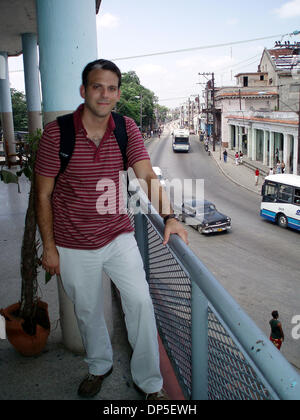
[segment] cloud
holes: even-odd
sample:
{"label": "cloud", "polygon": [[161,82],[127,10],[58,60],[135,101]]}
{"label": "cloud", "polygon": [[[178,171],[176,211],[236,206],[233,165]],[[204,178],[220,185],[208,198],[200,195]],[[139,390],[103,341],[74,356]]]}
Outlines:
{"label": "cloud", "polygon": [[285,19],[286,18],[294,18],[298,16],[300,16],[300,0],[293,0],[286,3],[282,6],[279,8],[274,10],[275,14],[276,14],[281,18]]}
{"label": "cloud", "polygon": [[195,73],[206,71],[210,71],[214,70],[216,71],[223,68],[225,66],[229,66],[232,62],[230,55],[217,55],[212,53],[211,55],[206,54],[191,56],[184,59],[178,60],[176,62],[176,66],[180,69],[187,69],[191,70]]}
{"label": "cloud", "polygon": [[226,24],[231,26],[236,25],[239,23],[239,19],[235,18],[230,18],[232,19],[228,19],[226,22]]}
{"label": "cloud", "polygon": [[113,15],[110,13],[104,13],[102,16],[101,14],[97,16],[97,24],[98,28],[107,28],[109,29],[116,28],[119,26],[120,22],[120,18],[117,16]]}

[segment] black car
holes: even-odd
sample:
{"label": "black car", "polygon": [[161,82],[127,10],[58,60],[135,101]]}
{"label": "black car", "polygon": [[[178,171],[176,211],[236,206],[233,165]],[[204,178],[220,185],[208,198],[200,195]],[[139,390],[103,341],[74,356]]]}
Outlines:
{"label": "black car", "polygon": [[191,200],[187,201],[182,204],[182,213],[179,218],[184,222],[196,229],[201,233],[206,234],[210,233],[227,231],[231,229],[231,219],[227,216],[217,211],[216,207],[213,203],[206,200],[202,201]]}

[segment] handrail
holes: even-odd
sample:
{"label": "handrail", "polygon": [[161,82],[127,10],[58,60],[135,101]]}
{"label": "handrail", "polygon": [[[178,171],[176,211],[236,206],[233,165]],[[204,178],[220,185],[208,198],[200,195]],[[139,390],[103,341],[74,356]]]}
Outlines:
{"label": "handrail", "polygon": [[[167,247],[190,278],[192,285],[192,393],[192,399],[208,399],[208,389],[207,364],[209,355],[204,355],[207,350],[207,337],[199,338],[199,327],[197,322],[201,316],[202,324],[207,323],[209,307],[213,308],[219,317],[222,323],[228,327],[230,334],[236,340],[241,351],[245,354],[263,383],[265,383],[269,394],[273,399],[290,400],[300,400],[300,376],[295,370],[258,327],[216,279],[185,243],[177,235],[172,235]],[[141,222],[141,218],[146,218],[153,227],[161,239],[163,238],[164,225],[161,217],[157,214],[144,215],[140,214],[135,216],[137,234],[139,238],[138,243],[143,242],[143,255],[147,257],[147,245],[142,238],[148,236],[146,232],[141,233],[145,220]]]}

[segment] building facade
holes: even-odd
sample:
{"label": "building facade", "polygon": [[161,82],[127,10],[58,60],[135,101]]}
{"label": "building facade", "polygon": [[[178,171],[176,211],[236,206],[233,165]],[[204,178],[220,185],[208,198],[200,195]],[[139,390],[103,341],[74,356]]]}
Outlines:
{"label": "building facade", "polygon": [[[217,138],[221,139],[223,147],[233,150],[241,151],[252,160],[261,162],[270,167],[274,167],[278,161],[285,163],[286,172],[296,174],[300,171],[299,134],[300,68],[300,43],[290,44],[284,44],[276,43],[276,47],[271,50],[264,50],[256,73],[240,73],[236,75],[237,86],[223,87],[215,89],[215,131]],[[202,116],[202,121],[211,121],[212,109],[209,100],[211,96],[211,90],[208,85],[204,95],[207,99],[205,112]],[[211,114],[209,119],[207,113]]]}

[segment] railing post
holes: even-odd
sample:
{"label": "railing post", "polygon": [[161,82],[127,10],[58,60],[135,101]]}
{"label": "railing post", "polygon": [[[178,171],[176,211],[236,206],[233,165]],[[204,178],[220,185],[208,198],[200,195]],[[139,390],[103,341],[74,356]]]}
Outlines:
{"label": "railing post", "polygon": [[149,280],[149,259],[148,240],[147,219],[142,213],[138,213],[134,215],[135,231],[135,236],[139,250],[143,260],[144,264],[144,269],[146,274],[146,278],[148,282]]}
{"label": "railing post", "polygon": [[192,360],[192,400],[208,400],[208,301],[195,282],[192,280]]}

